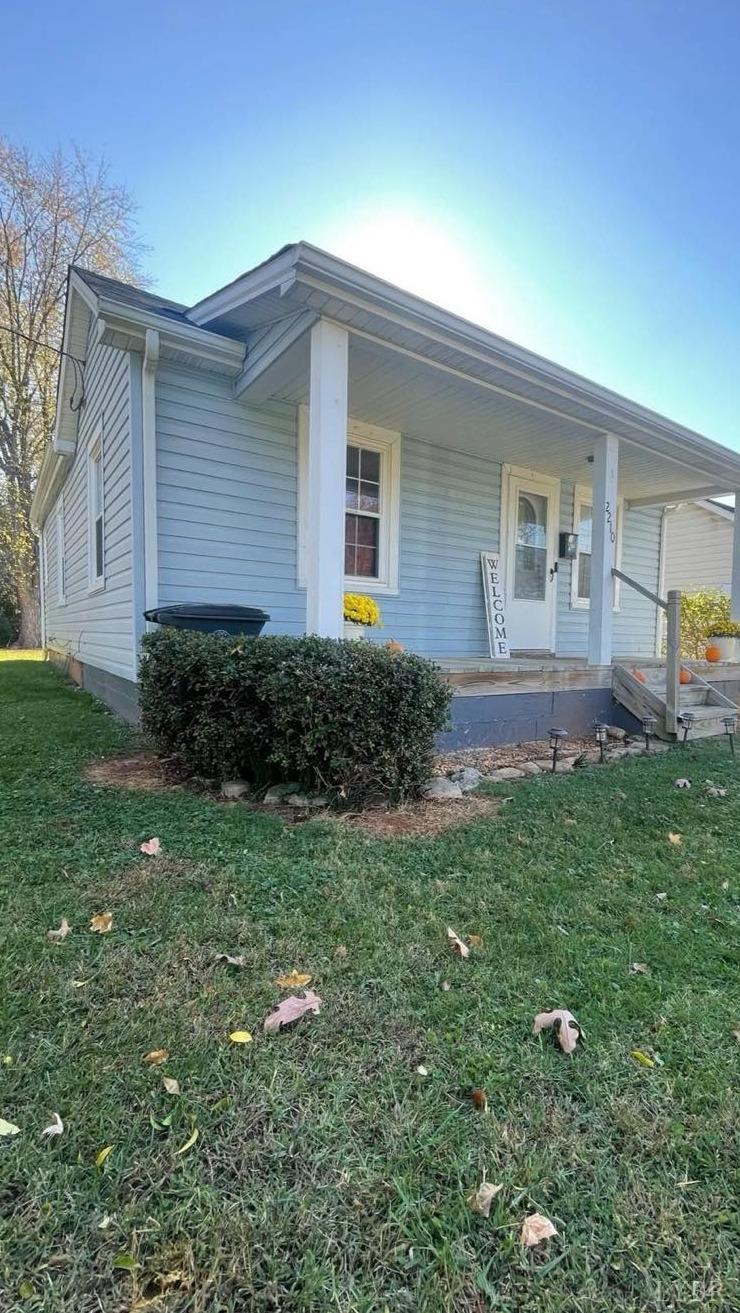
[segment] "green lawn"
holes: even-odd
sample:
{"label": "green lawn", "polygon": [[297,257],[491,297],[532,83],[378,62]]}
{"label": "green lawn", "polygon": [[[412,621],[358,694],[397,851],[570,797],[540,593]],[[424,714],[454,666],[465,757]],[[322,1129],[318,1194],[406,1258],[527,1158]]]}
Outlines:
{"label": "green lawn", "polygon": [[[737,1068],[740,775],[723,743],[516,786],[499,814],[431,839],[378,840],[331,819],[296,826],[176,791],[134,795],[87,784],[80,771],[92,757],[132,751],[136,736],[43,664],[11,660],[0,664],[0,870],[5,881],[0,1115],[22,1130],[0,1141],[0,1310],[113,1313],[145,1308],[166,1313],[329,1313],[449,1313],[732,1309],[740,1307]],[[311,973],[324,1009],[285,1034],[265,1035],[260,1022],[281,996],[271,980],[291,968]],[[554,1005],[574,1010],[586,1039],[572,1059],[530,1031],[535,1012]],[[554,1220],[560,1235],[531,1252],[518,1241],[522,1219],[536,1209]],[[483,1178],[504,1185],[487,1220],[471,1211],[465,1198]],[[444,937],[447,925],[485,940],[466,962],[453,956]],[[486,1088],[490,1112],[482,1114],[466,1097],[472,1086]],[[58,1111],[66,1127],[61,1138],[43,1139],[40,1132]],[[92,915],[112,912],[112,933],[89,933]],[[45,937],[65,916],[74,929],[62,945]],[[146,1067],[142,1056],[161,1047],[172,1054],[163,1067]],[[219,951],[246,956],[242,971],[214,962]],[[162,856],[142,858],[138,844],[156,834]],[[250,1030],[255,1042],[239,1047],[227,1038],[234,1029]],[[706,778],[729,789],[725,799],[705,795]],[[163,1091],[164,1075],[178,1079],[180,1096]],[[630,1058],[635,1049],[656,1060],[649,1068]],[[672,780],[686,774],[694,788],[678,792]],[[632,962],[648,963],[650,975],[630,975]]]}

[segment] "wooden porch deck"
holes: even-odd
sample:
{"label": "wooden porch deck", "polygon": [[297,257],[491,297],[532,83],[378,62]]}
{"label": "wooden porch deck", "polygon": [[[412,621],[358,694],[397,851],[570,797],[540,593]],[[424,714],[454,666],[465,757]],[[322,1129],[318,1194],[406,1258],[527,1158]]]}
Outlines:
{"label": "wooden porch deck", "polygon": [[[482,696],[569,691],[612,687],[614,666],[640,669],[645,672],[665,667],[665,660],[653,657],[616,657],[611,666],[591,666],[582,657],[559,657],[529,654],[514,654],[509,661],[473,658],[437,658],[436,662],[453,688],[453,696]],[[740,663],[724,662],[687,661],[685,665],[709,683],[740,683]]]}

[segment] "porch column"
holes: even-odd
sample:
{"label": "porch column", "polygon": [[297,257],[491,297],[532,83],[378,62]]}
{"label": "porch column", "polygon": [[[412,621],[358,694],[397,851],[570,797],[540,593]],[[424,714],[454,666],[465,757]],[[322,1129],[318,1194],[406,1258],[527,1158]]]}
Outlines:
{"label": "porch column", "polygon": [[588,661],[590,665],[610,665],[612,658],[612,643],[614,582],[612,572],[614,566],[617,524],[618,457],[619,442],[613,434],[602,434],[597,440],[594,448],[592,497],[593,502]]}
{"label": "porch column", "polygon": [[735,507],[733,533],[732,575],[731,592],[731,619],[740,621],[740,489],[735,489]]}
{"label": "porch column", "polygon": [[307,603],[306,633],[335,638],[341,637],[343,630],[344,540],[344,514],[348,412],[348,331],[321,318],[310,331],[310,377],[308,445]]}

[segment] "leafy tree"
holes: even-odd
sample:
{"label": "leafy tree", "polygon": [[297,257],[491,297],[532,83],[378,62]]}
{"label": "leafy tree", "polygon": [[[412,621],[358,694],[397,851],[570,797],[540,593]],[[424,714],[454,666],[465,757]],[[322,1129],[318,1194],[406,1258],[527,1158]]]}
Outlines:
{"label": "leafy tree", "polygon": [[69,155],[36,156],[0,137],[0,578],[20,621],[19,646],[35,646],[39,642],[37,545],[31,529],[29,513],[41,459],[52,434],[61,339],[68,265],[78,264],[123,280],[137,276],[142,249],[136,230],[134,204],[127,190],[111,182],[105,161],[94,161],[76,149]]}

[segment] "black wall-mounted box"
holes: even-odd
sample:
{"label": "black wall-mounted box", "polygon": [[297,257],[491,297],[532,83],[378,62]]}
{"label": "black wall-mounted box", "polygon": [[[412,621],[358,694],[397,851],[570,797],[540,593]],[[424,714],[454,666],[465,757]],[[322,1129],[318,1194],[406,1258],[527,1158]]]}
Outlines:
{"label": "black wall-mounted box", "polygon": [[576,559],[578,548],[578,535],[574,533],[564,532],[559,533],[559,559],[568,560],[572,560]]}

